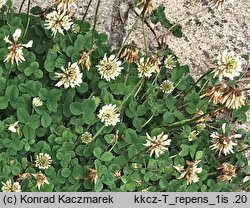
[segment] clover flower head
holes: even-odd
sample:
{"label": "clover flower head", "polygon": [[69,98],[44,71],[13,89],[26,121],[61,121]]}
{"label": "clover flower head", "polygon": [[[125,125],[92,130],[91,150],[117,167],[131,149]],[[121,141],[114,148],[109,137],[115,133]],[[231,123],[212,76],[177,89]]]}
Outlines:
{"label": "clover flower head", "polygon": [[68,15],[67,13],[66,15],[66,11],[60,10],[56,11],[53,11],[46,15],[45,26],[46,26],[45,29],[51,29],[53,37],[55,37],[57,33],[58,32],[63,35],[64,35],[64,30],[68,31],[71,27],[73,23]]}
{"label": "clover flower head", "polygon": [[33,43],[32,39],[31,41],[30,41],[26,44],[19,44],[18,41],[21,35],[21,31],[20,29],[16,29],[12,37],[13,37],[13,41],[12,42],[9,38],[9,36],[5,36],[4,39],[5,42],[10,45],[8,48],[8,53],[5,59],[4,58],[4,62],[11,62],[11,64],[14,64],[14,60],[15,61],[17,65],[25,60],[23,52],[23,47],[28,48],[32,47]]}
{"label": "clover flower head", "polygon": [[52,160],[49,154],[45,153],[39,153],[37,156],[36,154],[35,167],[39,167],[37,168],[42,169],[44,170],[47,169],[51,166]]}
{"label": "clover flower head", "polygon": [[173,82],[172,82],[168,80],[164,80],[160,86],[161,89],[164,93],[169,94],[174,90],[174,86]]}
{"label": "clover flower head", "polygon": [[103,123],[104,121],[105,126],[109,126],[111,125],[115,126],[119,121],[120,123],[120,114],[115,112],[118,110],[116,105],[109,104],[104,106],[100,109],[98,116],[101,120]]}
{"label": "clover flower head", "polygon": [[234,0],[209,0],[209,4],[212,9],[214,10],[218,9],[216,10],[220,10],[223,9],[224,5],[229,4],[230,2],[230,4],[234,3]]}
{"label": "clover flower head", "polygon": [[103,59],[100,61],[99,65],[96,66],[98,71],[101,76],[101,78],[106,80],[108,81],[115,80],[120,74],[123,67],[121,67],[122,62],[117,59],[114,54],[110,55],[107,59],[107,55],[105,54]]}
{"label": "clover flower head", "polygon": [[172,55],[170,55],[165,59],[164,66],[168,69],[172,69],[176,67],[177,62],[176,58]]}
{"label": "clover flower head", "polygon": [[19,133],[20,129],[19,124],[18,126],[19,122],[19,121],[14,122],[16,123],[11,124],[8,126],[8,130],[14,133]]}
{"label": "clover flower head", "polygon": [[38,107],[43,105],[43,101],[38,97],[34,97],[32,100],[32,106],[34,107]]}
{"label": "clover flower head", "polygon": [[49,184],[49,183],[46,176],[41,172],[39,172],[35,174],[32,174],[35,178],[37,182],[37,185],[36,186],[38,187],[39,191],[41,187],[45,185],[43,184]]}
{"label": "clover flower head", "polygon": [[146,60],[143,56],[142,59],[141,57],[138,63],[137,61],[137,68],[139,73],[139,77],[145,77],[150,78],[155,71],[154,66],[148,57]]}
{"label": "clover flower head", "polygon": [[84,132],[81,136],[81,141],[86,144],[88,144],[92,142],[93,138],[92,134],[88,132]]}
{"label": "clover flower head", "polygon": [[76,86],[80,86],[80,85],[82,82],[82,78],[83,74],[82,74],[78,65],[76,61],[75,63],[71,64],[71,63],[68,64],[68,68],[65,69],[63,66],[61,68],[63,72],[64,73],[60,73],[56,72],[55,75],[57,76],[55,77],[60,79],[56,86],[59,87],[63,85],[64,85],[64,88],[70,88],[68,87],[75,88]]}
{"label": "clover flower head", "polygon": [[21,192],[21,187],[19,183],[17,182],[13,182],[9,179],[8,181],[4,183],[5,182],[2,182],[3,186],[2,187],[2,191],[5,192]]}
{"label": "clover flower head", "polygon": [[218,169],[220,171],[220,175],[218,177],[220,180],[225,181],[231,181],[233,177],[236,177],[236,167],[233,165],[229,163],[224,162]]}
{"label": "clover flower head", "polygon": [[187,185],[192,185],[190,184],[195,183],[199,181],[199,177],[200,176],[196,175],[202,172],[202,168],[200,167],[199,169],[197,166],[199,162],[200,164],[200,160],[192,162],[189,161],[186,161],[186,168],[183,167],[185,166],[173,166],[181,175],[177,178],[180,179],[184,179],[182,178],[186,177],[187,183]]}
{"label": "clover flower head", "polygon": [[167,146],[169,146],[171,141],[171,139],[168,139],[168,135],[162,132],[162,133],[157,136],[153,136],[152,138],[149,134],[145,134],[147,135],[147,140],[146,144],[143,144],[144,146],[149,147],[150,154],[150,158],[155,152],[156,157],[158,157],[162,154],[167,150],[168,150]]}
{"label": "clover flower head", "polygon": [[7,1],[8,0],[0,0],[0,10],[3,6]]}
{"label": "clover flower head", "polygon": [[226,156],[231,153],[234,153],[233,149],[233,145],[234,146],[238,144],[234,142],[233,143],[232,138],[241,138],[242,136],[241,134],[237,134],[231,135],[229,136],[226,132],[226,124],[225,122],[222,126],[222,133],[214,132],[209,136],[212,138],[212,143],[214,143],[210,146],[214,151],[219,153],[220,156],[222,152],[225,156]]}
{"label": "clover flower head", "polygon": [[230,80],[234,80],[234,78],[239,76],[242,70],[242,67],[243,63],[241,57],[234,54],[236,53],[232,52],[228,52],[228,50],[224,50],[221,54],[220,52],[219,54],[215,59],[215,67],[213,71],[212,72],[214,73],[214,77],[218,76],[220,81],[222,81],[223,77],[226,77],[230,79]]}

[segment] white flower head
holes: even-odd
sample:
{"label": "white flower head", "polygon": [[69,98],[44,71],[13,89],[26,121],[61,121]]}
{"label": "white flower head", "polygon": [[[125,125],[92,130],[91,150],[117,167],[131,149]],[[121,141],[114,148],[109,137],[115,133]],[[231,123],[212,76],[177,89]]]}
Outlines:
{"label": "white flower head", "polygon": [[83,74],[82,74],[78,65],[76,61],[75,63],[71,64],[71,63],[68,64],[68,68],[65,69],[63,66],[61,68],[63,72],[64,73],[55,73],[56,77],[60,79],[56,86],[59,87],[63,85],[64,85],[64,88],[68,88],[69,87],[73,88],[80,85],[82,82],[82,78]]}
{"label": "white flower head", "polygon": [[49,184],[49,183],[46,176],[44,175],[46,174],[44,174],[40,172],[39,173],[33,174],[32,174],[35,178],[37,182],[37,185],[36,186],[38,187],[39,191],[41,187],[45,185],[43,184]]}
{"label": "white flower head", "polygon": [[162,133],[157,136],[152,137],[148,134],[146,134],[148,139],[147,140],[146,144],[143,144],[144,146],[149,147],[150,154],[150,158],[155,152],[156,157],[158,157],[165,152],[165,151],[169,149],[165,146],[169,146],[171,141],[171,139],[168,139],[168,135],[162,132]]}
{"label": "white flower head", "polygon": [[8,0],[0,0],[0,10],[3,6],[7,1]]}
{"label": "white flower head", "polygon": [[188,137],[188,140],[191,141],[195,141],[197,138],[198,132],[195,130],[194,130],[191,132],[190,133]]}
{"label": "white flower head", "polygon": [[103,123],[104,121],[105,126],[109,126],[111,125],[115,126],[119,121],[120,123],[120,114],[115,112],[118,110],[116,105],[109,104],[104,106],[100,109],[98,116],[101,120]]}
{"label": "white flower head", "polygon": [[35,167],[39,167],[37,168],[42,169],[44,170],[47,169],[51,166],[52,160],[49,154],[45,153],[39,153],[37,156],[36,154]]}
{"label": "white flower head", "polygon": [[233,149],[233,145],[234,146],[238,144],[234,142],[233,143],[232,138],[241,138],[242,136],[241,134],[237,134],[231,135],[229,136],[226,132],[226,124],[225,122],[222,126],[222,134],[221,134],[217,132],[213,132],[210,136],[212,139],[212,143],[213,143],[210,147],[217,152],[219,152],[219,156],[222,153],[226,156],[231,153],[234,153]]}
{"label": "white flower head", "polygon": [[199,181],[199,177],[200,176],[196,175],[202,172],[202,168],[200,167],[199,169],[197,166],[200,161],[200,160],[194,162],[186,161],[187,168],[184,168],[184,166],[173,166],[177,171],[181,173],[181,174],[178,178],[178,179],[182,179],[182,178],[186,177],[187,183],[187,185],[189,185],[193,183],[195,183]]}
{"label": "white flower head", "polygon": [[108,59],[105,53],[103,60],[100,61],[99,65],[96,66],[98,71],[101,76],[101,78],[106,80],[108,81],[115,80],[117,76],[119,76],[123,67],[121,67],[122,62],[118,60],[115,56],[116,55],[110,55]]}
{"label": "white flower head", "polygon": [[66,11],[57,10],[59,11],[54,11],[49,13],[46,17],[45,24],[46,28],[44,29],[51,29],[53,37],[55,37],[57,33],[58,32],[64,35],[64,30],[68,31],[71,27],[73,23],[70,18],[66,13]]}
{"label": "white flower head", "polygon": [[11,182],[11,180],[8,180],[8,181],[4,183],[5,182],[2,182],[3,186],[2,187],[2,191],[5,192],[21,192],[21,187],[19,183],[17,182]]}
{"label": "white flower head", "polygon": [[164,66],[168,69],[172,69],[176,67],[177,61],[175,57],[173,55],[169,55],[165,60],[164,62]]}
{"label": "white flower head", "polygon": [[38,97],[34,97],[32,100],[32,106],[34,107],[38,107],[43,105],[43,101]]}
{"label": "white flower head", "polygon": [[84,132],[81,136],[81,141],[86,144],[87,144],[91,143],[93,139],[92,134],[88,132]]}
{"label": "white flower head", "polygon": [[172,82],[168,80],[164,80],[160,86],[161,89],[164,93],[169,94],[174,90],[174,86]]}
{"label": "white flower head", "polygon": [[18,123],[19,125],[19,121],[14,122],[16,123],[11,124],[8,126],[8,130],[14,133],[19,133],[19,129],[20,130]]}
{"label": "white flower head", "polygon": [[142,57],[139,62],[137,62],[138,71],[139,73],[139,77],[145,77],[150,78],[155,71],[154,66],[151,62],[149,58],[146,59],[146,61],[144,57]]}
{"label": "white flower head", "polygon": [[228,50],[224,50],[223,52],[218,55],[215,59],[216,65],[214,71],[213,69],[214,77],[218,76],[220,81],[222,81],[223,77],[226,77],[232,80],[235,78],[233,77],[238,77],[240,74],[242,70],[242,60],[240,56],[235,55],[235,53],[233,52],[228,52]]}
{"label": "white flower head", "polygon": [[4,39],[4,41],[8,44],[10,44],[9,48],[8,46],[9,51],[4,61],[5,62],[9,62],[10,61],[12,65],[14,62],[15,61],[17,65],[22,62],[26,60],[25,59],[23,55],[23,47],[28,48],[32,47],[33,43],[33,41],[30,41],[26,44],[18,44],[17,42],[19,39],[21,35],[21,31],[20,29],[16,29],[13,35],[13,41],[14,42],[10,41],[9,36],[5,36]]}

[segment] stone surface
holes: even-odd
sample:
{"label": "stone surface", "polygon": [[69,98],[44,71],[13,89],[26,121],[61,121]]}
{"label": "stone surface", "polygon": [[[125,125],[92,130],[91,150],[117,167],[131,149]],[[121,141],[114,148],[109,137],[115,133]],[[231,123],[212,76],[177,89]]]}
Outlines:
{"label": "stone surface", "polygon": [[[183,27],[184,36],[181,38],[177,38],[172,35],[167,35],[166,43],[172,48],[183,64],[187,64],[191,67],[191,71],[195,76],[199,76],[203,72],[207,70],[205,63],[211,61],[215,54],[227,48],[241,54],[248,53],[250,50],[250,1],[242,0],[235,0],[234,5],[226,5],[222,11],[212,11],[208,6],[208,0],[152,0],[155,6],[162,4],[164,5],[167,18],[172,22],[176,22],[182,20],[180,23]],[[117,48],[135,20],[135,15],[130,6],[133,0],[101,0],[97,29],[103,32],[107,32],[110,38],[109,43]],[[143,47],[142,31],[139,23],[137,28],[130,39],[135,41],[139,46]],[[86,10],[88,1],[84,1],[76,0],[77,8],[77,16],[79,19]],[[86,19],[93,21],[97,0],[93,0],[92,4]],[[33,0],[31,5],[37,5],[44,7],[51,5],[54,1]],[[154,46],[156,43],[155,38],[149,30],[147,30],[149,38],[149,46]],[[164,29],[160,25],[153,26],[158,34],[162,34]],[[22,0],[13,0],[15,7],[19,8]],[[26,0],[24,9],[28,1]],[[190,15],[195,13],[197,15]]]}

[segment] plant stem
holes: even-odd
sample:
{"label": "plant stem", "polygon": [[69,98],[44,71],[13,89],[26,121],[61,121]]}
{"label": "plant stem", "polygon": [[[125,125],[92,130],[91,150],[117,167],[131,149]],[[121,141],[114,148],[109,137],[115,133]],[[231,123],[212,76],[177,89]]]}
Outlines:
{"label": "plant stem", "polygon": [[95,32],[97,20],[98,13],[101,0],[98,0],[97,3],[96,10],[95,10],[94,25],[92,31],[92,37],[91,44],[91,48],[93,48],[93,44],[95,39]]}
{"label": "plant stem", "polygon": [[71,37],[70,36],[69,32],[68,31],[66,32],[69,39],[72,45],[74,43]]}
{"label": "plant stem", "polygon": [[219,107],[221,108],[214,109],[208,112],[203,114],[204,115],[196,116],[192,117],[194,118],[184,120],[170,124],[165,125],[167,124],[164,125],[164,126],[169,128],[180,127],[192,122],[196,121],[207,115],[208,115],[217,110],[223,109],[225,107]]}
{"label": "plant stem", "polygon": [[148,147],[147,147],[143,149],[136,154],[125,162],[121,169],[123,169],[125,166],[126,165],[139,155],[143,153],[144,151],[148,149]]}
{"label": "plant stem", "polygon": [[86,10],[82,18],[82,21],[83,23],[86,17],[91,4],[93,0],[90,0],[88,3]]}
{"label": "plant stem", "polygon": [[[137,84],[134,88],[127,96],[122,102],[118,108],[117,111],[120,111],[123,107],[123,106],[127,101],[135,92],[137,90],[138,86],[140,86],[144,79],[141,79],[141,81],[137,83]],[[105,125],[103,125],[97,132],[93,137],[93,140],[97,138],[97,137],[105,127]]]}
{"label": "plant stem", "polygon": [[[194,85],[191,86],[188,90],[183,96],[184,98],[193,88],[193,87],[197,85],[201,80],[212,72],[212,70],[210,70],[208,71],[199,78],[194,84]],[[178,96],[180,94],[179,92]]]}
{"label": "plant stem", "polygon": [[123,107],[123,106],[128,100],[131,96],[135,94],[136,90],[137,92],[138,90],[143,82],[144,82],[144,78],[142,78],[137,84],[134,88],[125,98],[120,105],[118,109],[119,112]]}
{"label": "plant stem", "polygon": [[125,38],[125,39],[120,48],[116,56],[117,57],[119,57],[121,52],[122,52],[123,49],[126,44],[126,43],[128,40],[130,36],[135,28],[137,24],[139,19],[141,18],[137,17],[131,28],[128,33],[126,37]]}
{"label": "plant stem", "polygon": [[93,139],[94,141],[97,137],[105,127],[105,125],[103,125],[97,132],[93,137]]}
{"label": "plant stem", "polygon": [[128,78],[131,68],[131,64],[129,61],[128,65],[127,72],[125,76],[124,84],[126,85],[127,83]]}
{"label": "plant stem", "polygon": [[144,14],[141,18],[142,25],[143,37],[145,51],[147,58],[149,54],[148,49],[147,41],[147,37],[145,29],[144,18]]}
{"label": "plant stem", "polygon": [[134,30],[137,24],[139,19],[143,17],[144,17],[145,14],[149,3],[150,1],[151,0],[146,0],[146,2],[144,6],[143,11],[141,13],[136,19],[128,33],[117,54],[116,57],[120,57],[119,56],[127,42],[130,36]]}
{"label": "plant stem", "polygon": [[23,0],[20,6],[19,10],[19,14],[20,14],[23,6],[26,0]]}
{"label": "plant stem", "polygon": [[27,22],[25,30],[23,37],[25,37],[27,33],[29,27],[30,19],[30,8],[31,0],[28,0],[27,14]]}
{"label": "plant stem", "polygon": [[[157,42],[159,49],[161,47],[161,43],[159,42],[159,38],[158,38],[156,33],[147,20],[144,18],[144,22],[149,29],[153,34]],[[138,18],[140,15],[140,13],[139,15],[137,11],[136,13],[136,10],[134,8],[132,9],[133,11],[136,15]]]}
{"label": "plant stem", "polygon": [[205,83],[203,85],[198,93],[199,95],[201,93],[206,86],[210,80],[211,79],[207,79]]}
{"label": "plant stem", "polygon": [[141,82],[135,94],[134,95],[135,98],[141,89],[144,83],[145,78],[143,77],[141,80]]}
{"label": "plant stem", "polygon": [[146,126],[153,118],[154,116],[153,115],[140,127],[142,128]]}

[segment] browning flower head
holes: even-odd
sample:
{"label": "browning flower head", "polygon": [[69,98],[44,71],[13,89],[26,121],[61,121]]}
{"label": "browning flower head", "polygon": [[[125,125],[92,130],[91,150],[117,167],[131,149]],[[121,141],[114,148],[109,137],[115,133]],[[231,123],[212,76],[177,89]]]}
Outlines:
{"label": "browning flower head", "polygon": [[230,135],[230,137],[226,131],[226,124],[225,122],[222,126],[221,131],[222,129],[221,133],[215,132],[213,132],[210,136],[212,139],[212,143],[213,143],[210,147],[214,150],[216,151],[214,152],[219,152],[219,156],[222,153],[226,156],[231,153],[235,153],[233,151],[233,146],[234,146],[238,144],[234,142],[233,143],[232,138],[241,138],[242,136],[243,135],[239,134]]}
{"label": "browning flower head", "polygon": [[169,146],[171,141],[171,139],[168,139],[168,135],[162,132],[162,133],[157,136],[152,137],[148,134],[146,134],[148,139],[147,140],[146,144],[143,144],[144,146],[149,147],[150,154],[150,158],[155,152],[156,157],[158,157],[165,152],[165,151],[169,149],[165,146]]}
{"label": "browning flower head", "polygon": [[[142,10],[144,7],[146,3],[146,0],[136,0],[136,6],[140,9]],[[146,11],[150,14],[152,14],[152,13],[154,9],[154,7],[152,2],[151,0],[148,4],[147,9]]]}
{"label": "browning flower head", "polygon": [[118,110],[116,105],[109,104],[104,106],[100,109],[98,116],[97,114],[97,116],[102,120],[100,121],[104,122],[105,126],[109,126],[111,125],[115,126],[119,121],[120,123],[120,114],[115,112]]}
{"label": "browning flower head", "polygon": [[199,181],[199,176],[197,174],[202,172],[202,168],[197,168],[197,166],[200,161],[191,162],[187,160],[186,159],[186,163],[187,167],[185,169],[184,166],[173,166],[177,171],[181,173],[180,177],[177,178],[180,179],[184,179],[182,178],[186,177],[187,183],[187,185],[192,185],[190,184],[195,183]]}
{"label": "browning flower head", "polygon": [[141,77],[145,77],[150,78],[155,71],[154,65],[152,64],[149,58],[146,59],[146,61],[144,57],[142,57],[138,63],[137,61],[137,65],[140,79]]}
{"label": "browning flower head", "polygon": [[5,36],[4,41],[9,44],[11,45],[8,47],[9,51],[4,61],[5,62],[11,62],[12,65],[14,62],[15,61],[18,66],[19,62],[21,63],[25,60],[23,52],[23,47],[28,48],[32,47],[33,43],[33,41],[30,41],[26,44],[18,44],[17,42],[21,35],[21,31],[20,29],[16,29],[13,35],[13,42],[9,40],[9,36]]}
{"label": "browning flower head", "polygon": [[224,104],[227,108],[236,109],[237,109],[245,105],[245,102],[246,98],[244,94],[244,92],[239,89],[231,87],[228,87],[226,91],[224,93],[222,101],[221,99],[221,104]]}
{"label": "browning flower head", "polygon": [[234,52],[228,52],[228,50],[224,50],[223,52],[218,55],[215,59],[215,66],[213,71],[212,72],[214,73],[214,77],[218,76],[220,81],[222,81],[223,77],[226,77],[232,80],[236,77],[239,76],[242,70],[242,61],[240,56],[236,56]]}
{"label": "browning flower head", "polygon": [[74,12],[74,9],[78,8],[77,7],[75,3],[74,4],[74,0],[55,0],[56,5],[58,9],[59,10],[64,11],[68,14],[70,15],[72,14],[73,16]]}
{"label": "browning flower head", "polygon": [[228,86],[223,84],[219,84],[213,87],[209,88],[208,89],[205,94],[202,95],[201,98],[206,97],[210,97],[209,101],[211,101],[216,105],[221,103],[224,93],[224,92],[227,87]]}
{"label": "browning flower head", "polygon": [[51,166],[52,160],[50,156],[51,155],[49,155],[46,153],[39,153],[37,156],[36,154],[35,167],[39,167],[37,168],[42,169],[44,170],[47,169]]}
{"label": "browning flower head", "polygon": [[115,173],[113,174],[116,179],[121,179],[121,171],[115,171],[117,172],[113,172]]}
{"label": "browning flower head", "polygon": [[46,26],[45,29],[51,29],[53,37],[55,37],[57,33],[58,32],[64,35],[64,30],[68,31],[73,23],[69,17],[66,13],[67,12],[59,10],[57,11],[53,11],[46,15],[45,26]]}
{"label": "browning flower head", "polygon": [[17,182],[11,182],[11,180],[8,180],[8,181],[4,183],[5,182],[2,182],[3,186],[2,187],[2,191],[5,192],[21,192],[21,187],[19,183]]}
{"label": "browning flower head", "polygon": [[122,62],[118,60],[115,55],[110,55],[109,59],[108,57],[107,59],[107,55],[105,54],[103,59],[100,61],[99,65],[96,66],[98,71],[102,78],[108,81],[115,80],[117,76],[119,76],[123,67],[121,67]]}
{"label": "browning flower head", "polygon": [[60,73],[56,72],[55,75],[57,76],[55,77],[60,79],[56,86],[59,87],[63,85],[64,85],[64,88],[69,88],[67,87],[75,88],[76,86],[80,86],[80,85],[82,82],[82,78],[83,74],[80,71],[80,69],[76,62],[72,64],[70,63],[68,63],[68,68],[65,69],[63,66],[61,68],[63,72],[64,73]]}
{"label": "browning flower head", "polygon": [[223,181],[231,181],[234,176],[235,178],[236,174],[236,167],[229,163],[224,162],[218,169],[220,172],[220,176],[218,176],[219,179]]}
{"label": "browning flower head", "polygon": [[209,4],[212,9],[214,10],[216,9],[221,10],[224,6],[226,4],[232,3],[235,1],[233,0],[209,0]]}
{"label": "browning flower head", "polygon": [[96,184],[98,178],[98,174],[96,169],[89,169],[89,171],[86,179],[92,184]]}
{"label": "browning flower head", "polygon": [[160,56],[156,55],[152,55],[150,58],[150,62],[154,69],[155,74],[156,73],[159,73],[160,71],[160,67],[161,61],[160,60]]}
{"label": "browning flower head", "polygon": [[245,103],[246,97],[244,96],[244,92],[237,88],[234,88],[225,84],[220,84],[208,89],[206,93],[201,96],[201,98],[206,97],[210,97],[209,101],[212,101],[215,105],[218,104],[224,104],[227,108],[232,109],[237,109],[241,107],[246,104]]}
{"label": "browning flower head", "polygon": [[92,65],[90,58],[89,53],[87,53],[83,51],[81,55],[81,57],[79,61],[78,60],[78,64],[87,69],[88,71]]}
{"label": "browning flower head", "polygon": [[138,60],[138,56],[139,50],[135,47],[129,46],[131,47],[127,46],[129,47],[125,47],[123,51],[120,56],[120,58],[121,58],[125,61],[129,62],[130,63],[139,61]]}
{"label": "browning flower head", "polygon": [[22,181],[26,179],[31,179],[31,175],[28,173],[23,173],[18,175],[18,179],[16,181],[20,183]]}
{"label": "browning flower head", "polygon": [[207,114],[206,116],[205,114],[202,110],[198,109],[196,109],[196,111],[195,116],[198,117],[203,116],[195,121],[197,122],[195,123],[203,123],[209,121],[211,121],[211,119],[209,115]]}
{"label": "browning flower head", "polygon": [[37,182],[36,186],[37,186],[40,191],[40,189],[43,185],[44,187],[45,182],[46,184],[50,184],[49,183],[46,176],[44,175],[46,174],[44,174],[40,172],[39,173],[33,174],[32,174],[35,178]]}
{"label": "browning flower head", "polygon": [[0,10],[3,6],[7,1],[8,0],[0,0]]}

